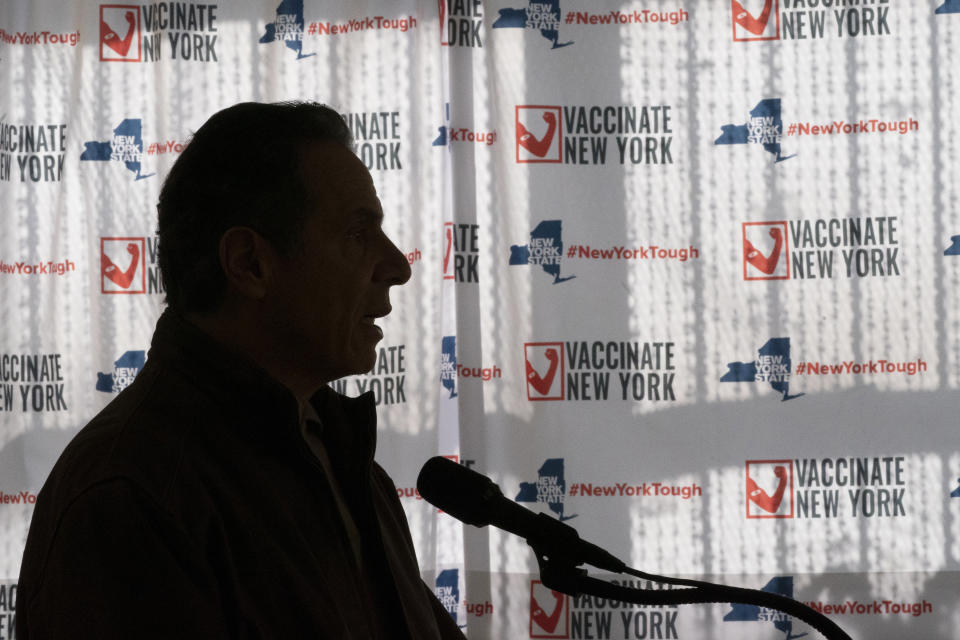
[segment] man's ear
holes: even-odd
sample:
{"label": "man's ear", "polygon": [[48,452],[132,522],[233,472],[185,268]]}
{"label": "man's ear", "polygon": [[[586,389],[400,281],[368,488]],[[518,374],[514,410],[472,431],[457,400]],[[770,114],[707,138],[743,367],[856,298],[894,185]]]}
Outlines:
{"label": "man's ear", "polygon": [[219,259],[229,287],[242,296],[252,299],[261,299],[266,295],[274,269],[277,255],[271,244],[258,233],[247,227],[231,227],[220,238],[219,249]]}

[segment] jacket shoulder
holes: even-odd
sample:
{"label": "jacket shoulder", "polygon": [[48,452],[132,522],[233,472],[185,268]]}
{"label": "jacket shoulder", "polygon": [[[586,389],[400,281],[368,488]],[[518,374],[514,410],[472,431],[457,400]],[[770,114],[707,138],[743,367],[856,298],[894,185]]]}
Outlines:
{"label": "jacket shoulder", "polygon": [[132,384],[118,395],[71,440],[54,466],[38,497],[38,508],[50,507],[61,509],[88,488],[106,480],[124,477],[161,503],[175,478],[193,429],[202,419],[204,399],[200,393],[177,381],[176,377],[161,365],[148,362]]}

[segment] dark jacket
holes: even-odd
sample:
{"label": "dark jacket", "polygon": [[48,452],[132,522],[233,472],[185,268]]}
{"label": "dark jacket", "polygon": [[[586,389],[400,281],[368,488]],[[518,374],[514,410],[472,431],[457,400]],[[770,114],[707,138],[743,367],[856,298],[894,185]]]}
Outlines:
{"label": "dark jacket", "polygon": [[17,634],[20,640],[75,638],[369,638],[464,638],[420,576],[407,523],[392,480],[373,459],[376,440],[374,403],[370,394],[351,400],[325,388],[311,400],[324,425],[323,437],[346,501],[362,533],[363,569],[358,568],[324,472],[300,434],[298,405],[292,394],[247,360],[224,349],[169,310],[159,319],[146,365],[133,382],[79,433],[66,449],[39,494],[25,550],[18,589]]}

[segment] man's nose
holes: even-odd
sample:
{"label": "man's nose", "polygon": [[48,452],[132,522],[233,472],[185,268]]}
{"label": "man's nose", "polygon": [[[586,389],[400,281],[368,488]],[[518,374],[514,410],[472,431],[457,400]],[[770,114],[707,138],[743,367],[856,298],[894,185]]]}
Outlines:
{"label": "man's nose", "polygon": [[391,285],[401,285],[407,282],[411,276],[411,270],[408,259],[391,240],[384,234],[384,255],[375,272],[374,277],[376,281],[384,281]]}

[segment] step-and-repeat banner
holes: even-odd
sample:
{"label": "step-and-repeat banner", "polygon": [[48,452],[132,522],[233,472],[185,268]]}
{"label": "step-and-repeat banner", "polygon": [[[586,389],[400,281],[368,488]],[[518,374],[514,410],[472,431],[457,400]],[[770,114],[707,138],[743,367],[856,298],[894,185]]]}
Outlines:
{"label": "step-and-repeat banner", "polygon": [[817,632],[775,611],[749,606],[639,607],[554,592],[540,584],[535,558],[523,541],[497,530],[463,527],[422,500],[413,486],[423,460],[440,453],[493,478],[509,499],[573,525],[584,536],[644,571],[710,579],[791,596],[822,610],[859,638],[960,638],[960,393],[960,0],[366,0],[116,0],[5,0],[0,12],[0,638],[12,638],[21,554],[37,492],[66,442],[139,373],[164,299],[156,260],[155,205],[163,179],[194,131],[213,113],[236,102],[302,99],[325,102],[344,114],[385,205],[385,226],[410,261],[414,278],[396,292],[374,370],[333,384],[349,396],[373,390],[382,424],[378,457],[395,478],[427,582],[471,638],[796,638]]}

